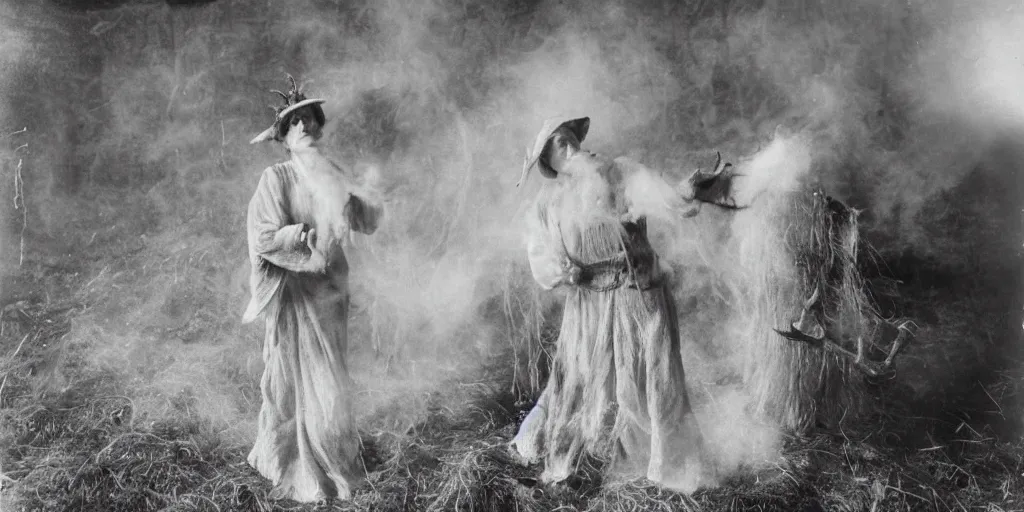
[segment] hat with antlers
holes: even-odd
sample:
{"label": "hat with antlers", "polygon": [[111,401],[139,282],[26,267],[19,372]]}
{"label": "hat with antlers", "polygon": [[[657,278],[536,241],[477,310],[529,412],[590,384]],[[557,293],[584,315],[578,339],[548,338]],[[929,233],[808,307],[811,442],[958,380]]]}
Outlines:
{"label": "hat with antlers", "polygon": [[271,106],[275,111],[276,115],[274,124],[262,132],[250,141],[250,145],[269,140],[282,141],[287,130],[289,114],[303,107],[311,106],[314,116],[319,124],[323,126],[326,120],[320,104],[325,103],[324,99],[307,98],[301,91],[294,78],[289,74],[287,76],[290,83],[290,91],[286,94],[278,90],[269,91],[275,93],[284,100],[284,106]]}

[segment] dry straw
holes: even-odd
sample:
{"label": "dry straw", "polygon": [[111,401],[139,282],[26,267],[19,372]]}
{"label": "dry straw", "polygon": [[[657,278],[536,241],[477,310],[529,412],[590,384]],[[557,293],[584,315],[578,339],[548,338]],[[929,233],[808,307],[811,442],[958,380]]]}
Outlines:
{"label": "dry straw", "polygon": [[819,285],[822,322],[827,332],[845,340],[869,336],[874,313],[865,294],[856,260],[858,239],[856,212],[823,195],[789,192],[763,196],[752,219],[736,235],[740,241],[740,263],[750,281],[739,295],[738,314],[744,327],[743,346],[745,378],[753,397],[756,411],[791,429],[806,430],[818,422],[833,426],[847,414],[858,409],[865,382],[849,360],[833,353],[779,336],[772,328],[786,329],[797,319],[805,302]]}

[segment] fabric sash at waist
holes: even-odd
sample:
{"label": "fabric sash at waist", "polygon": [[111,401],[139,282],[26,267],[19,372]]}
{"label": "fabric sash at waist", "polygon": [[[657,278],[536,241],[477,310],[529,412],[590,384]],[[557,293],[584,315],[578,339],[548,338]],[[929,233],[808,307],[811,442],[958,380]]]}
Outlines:
{"label": "fabric sash at waist", "polygon": [[652,251],[647,251],[624,252],[607,259],[587,264],[574,262],[581,269],[580,276],[576,284],[581,288],[593,291],[608,291],[622,287],[644,290],[652,289],[661,285],[661,277],[658,271],[656,254]]}

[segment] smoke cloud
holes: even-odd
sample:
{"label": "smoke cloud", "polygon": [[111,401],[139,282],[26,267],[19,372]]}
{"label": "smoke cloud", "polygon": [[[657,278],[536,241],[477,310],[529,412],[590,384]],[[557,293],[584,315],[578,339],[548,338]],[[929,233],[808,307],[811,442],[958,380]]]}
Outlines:
{"label": "smoke cloud", "polygon": [[[36,212],[34,258],[55,247],[78,257],[90,280],[80,300],[91,304],[68,335],[69,354],[119,375],[142,411],[155,418],[187,411],[218,422],[245,443],[259,404],[260,330],[237,325],[247,300],[244,209],[263,168],[287,158],[280,146],[246,144],[272,121],[270,89],[285,87],[284,73],[295,75],[309,96],[327,99],[324,151],[382,193],[385,221],[374,236],[354,236],[346,250],[353,267],[352,349],[356,376],[363,384],[361,415],[413,423],[421,410],[407,397],[441,389],[442,382],[481,380],[481,368],[517,345],[508,338],[540,332],[541,313],[557,316],[557,294],[538,294],[526,267],[521,214],[543,178],[534,173],[523,190],[515,187],[525,150],[546,116],[580,114],[593,118],[585,146],[611,156],[626,155],[656,170],[669,187],[708,162],[716,149],[738,166],[737,201],[755,204],[764,197],[815,185],[866,212],[864,227],[869,234],[895,229],[887,249],[935,252],[918,216],[936,196],[962,182],[997,135],[1019,134],[1024,113],[1019,35],[1024,15],[1009,2],[972,9],[950,3],[766,2],[762,7],[736,8],[708,5],[692,11],[668,1],[577,3],[496,2],[481,7],[446,1],[306,1],[257,4],[222,1],[188,9],[145,3],[98,11],[12,14],[68,27],[46,50],[74,62],[64,82],[52,66],[41,94],[69,119],[66,132],[50,128],[36,157],[29,204]],[[756,212],[732,215],[706,208],[696,219],[681,220],[652,206],[652,236],[676,278],[688,374],[707,426],[727,423],[757,436],[711,435],[726,467],[771,458],[778,443],[771,430],[744,416],[744,391],[720,383],[739,371],[734,338],[743,330],[729,323],[728,305],[714,300],[744,278],[729,254],[753,228]],[[14,92],[26,78],[3,73],[7,127],[33,118]],[[17,51],[32,37],[7,27],[0,66],[46,58]],[[76,367],[55,381],[70,385],[86,371]],[[0,241],[9,248],[12,230],[6,229]]]}

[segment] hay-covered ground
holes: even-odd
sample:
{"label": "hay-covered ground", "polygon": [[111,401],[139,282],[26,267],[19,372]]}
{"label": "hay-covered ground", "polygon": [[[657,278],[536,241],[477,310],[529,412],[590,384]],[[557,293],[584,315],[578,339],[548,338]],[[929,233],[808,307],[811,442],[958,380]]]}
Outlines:
{"label": "hay-covered ground", "polygon": [[[407,393],[361,419],[365,463],[369,477],[351,501],[309,505],[268,501],[269,485],[244,462],[248,447],[233,431],[246,426],[211,420],[186,389],[167,397],[164,412],[154,419],[146,417],[128,395],[138,395],[125,374],[115,370],[99,371],[87,361],[86,347],[64,343],[75,321],[118,302],[98,289],[117,289],[118,280],[130,280],[146,250],[135,247],[136,254],[96,253],[93,261],[72,258],[61,264],[28,261],[7,293],[23,299],[5,305],[0,410],[3,423],[3,510],[592,510],[1018,510],[1024,507],[1024,441],[1014,433],[1020,375],[1002,374],[957,393],[923,399],[894,383],[880,383],[872,390],[873,412],[868,418],[801,437],[786,437],[780,457],[747,465],[718,487],[684,496],[641,482],[604,481],[598,460],[585,461],[569,482],[549,487],[538,483],[539,467],[522,467],[510,458],[505,447],[529,405],[510,391],[511,376],[506,354],[495,354],[492,364],[444,385],[443,392]],[[949,304],[945,314],[983,315],[986,306],[978,295]],[[240,408],[252,416],[259,404],[254,378],[235,377],[250,387],[238,393],[252,402]],[[188,323],[198,336],[217,329],[213,318]],[[414,423],[401,422],[410,410],[420,411]],[[904,300],[928,300],[926,291]],[[983,337],[985,322],[973,323]],[[919,315],[929,305],[918,303]]]}

